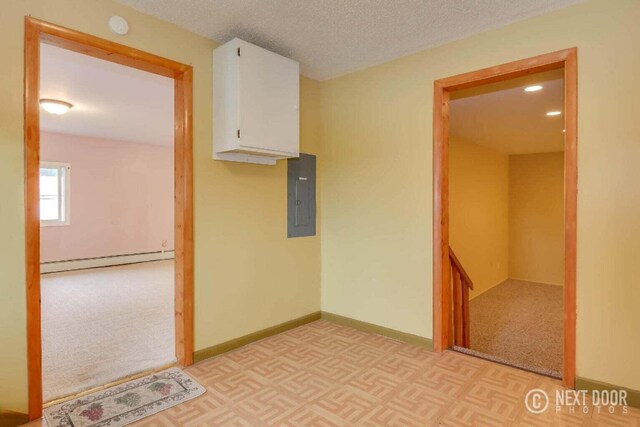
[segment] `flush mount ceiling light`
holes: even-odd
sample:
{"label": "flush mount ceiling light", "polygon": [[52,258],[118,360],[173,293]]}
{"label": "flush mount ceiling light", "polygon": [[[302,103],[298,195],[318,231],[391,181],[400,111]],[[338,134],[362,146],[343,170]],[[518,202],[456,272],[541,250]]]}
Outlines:
{"label": "flush mount ceiling light", "polygon": [[40,104],[48,113],[56,115],[61,115],[67,113],[73,106],[72,104],[64,101],[52,99],[40,99]]}
{"label": "flush mount ceiling light", "polygon": [[524,91],[527,92],[534,92],[539,91],[543,89],[543,86],[539,85],[533,85],[531,86],[525,87]]}
{"label": "flush mount ceiling light", "polygon": [[551,111],[546,113],[547,116],[557,116],[562,114],[561,111]]}

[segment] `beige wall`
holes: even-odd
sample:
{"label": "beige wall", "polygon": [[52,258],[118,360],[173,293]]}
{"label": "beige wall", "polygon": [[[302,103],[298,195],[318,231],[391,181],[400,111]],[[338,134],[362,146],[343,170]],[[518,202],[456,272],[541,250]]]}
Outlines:
{"label": "beige wall", "polygon": [[510,278],[557,285],[562,285],[564,280],[564,154],[560,152],[509,156],[509,274]]}
{"label": "beige wall", "polygon": [[450,143],[450,244],[473,281],[475,289],[470,294],[471,299],[509,278],[558,285],[563,284],[564,262],[563,153],[553,153],[518,155],[510,155],[475,144],[452,139]]}
{"label": "beige wall", "polygon": [[323,167],[322,305],[324,310],[431,338],[432,334],[432,118],[433,80],[577,45],[578,49],[579,90],[577,300],[577,375],[640,390],[640,369],[634,369],[640,349],[638,336],[640,291],[640,264],[636,261],[640,238],[640,185],[640,170],[636,164],[640,154],[637,98],[633,94],[640,92],[640,81],[637,77],[640,55],[635,42],[640,39],[640,3],[636,0],[617,0],[615,8],[606,0],[593,0],[321,83],[323,107]]}
{"label": "beige wall", "polygon": [[[640,91],[637,73],[640,56],[635,44],[640,38],[640,1],[618,0],[615,7],[605,0],[594,0],[321,83],[302,80],[302,151],[318,153],[322,135],[322,157],[319,162],[322,191],[322,261],[321,266],[319,237],[285,240],[286,164],[270,167],[215,162],[211,161],[211,53],[214,43],[108,0],[23,0],[4,2],[0,16],[0,56],[5,59],[0,84],[0,158],[4,200],[0,211],[1,259],[0,342],[0,409],[26,410],[26,365],[22,135],[23,15],[28,14],[194,65],[194,132],[196,279],[196,346],[197,350],[319,309],[320,271],[322,275],[322,309],[426,337],[432,336],[432,86],[435,79],[572,46],[579,47],[579,138],[577,371],[579,376],[640,389],[640,370],[634,369],[640,349],[637,327],[640,323],[637,251],[640,241],[640,185],[640,172],[636,164],[640,154],[637,99],[629,95]],[[113,14],[123,15],[132,24],[130,36],[116,37],[107,30],[106,21]],[[321,105],[323,124],[316,114]]]}
{"label": "beige wall", "polygon": [[[3,99],[0,105],[0,178],[3,202],[0,208],[0,234],[4,237],[0,250],[0,285],[2,289],[0,306],[0,409],[26,410],[27,396],[24,254],[23,141],[23,17],[29,15],[138,48],[167,58],[194,65],[194,180],[195,202],[195,346],[200,349],[319,310],[320,306],[320,237],[286,239],[286,162],[280,162],[275,167],[212,161],[212,53],[215,43],[109,0],[22,0],[3,2],[0,17],[0,55],[3,59],[0,89]],[[319,85],[315,82],[302,78],[301,89],[301,151],[319,154]],[[107,19],[115,14],[125,17],[131,25],[130,35],[117,37],[108,30]]]}
{"label": "beige wall", "polygon": [[451,139],[449,152],[450,178],[449,202],[450,210],[450,244],[456,255],[474,283],[474,289],[470,294],[471,299],[509,278],[509,155],[475,144]]}

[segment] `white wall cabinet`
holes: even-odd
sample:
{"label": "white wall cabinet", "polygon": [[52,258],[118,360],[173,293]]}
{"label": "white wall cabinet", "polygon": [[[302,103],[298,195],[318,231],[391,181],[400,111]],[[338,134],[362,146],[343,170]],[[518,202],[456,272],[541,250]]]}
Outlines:
{"label": "white wall cabinet", "polygon": [[239,39],[236,38],[215,49],[213,55],[214,140],[213,149],[213,159],[264,164],[275,164],[277,159],[299,157],[299,63]]}

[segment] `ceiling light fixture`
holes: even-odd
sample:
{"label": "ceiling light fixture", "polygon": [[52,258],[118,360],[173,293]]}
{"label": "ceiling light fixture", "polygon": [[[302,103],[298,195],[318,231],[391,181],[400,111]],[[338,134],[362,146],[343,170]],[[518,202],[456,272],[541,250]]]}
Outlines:
{"label": "ceiling light fixture", "polygon": [[539,85],[533,85],[531,86],[525,87],[524,91],[527,92],[534,92],[539,91],[543,89],[543,86]]}
{"label": "ceiling light fixture", "polygon": [[557,116],[562,114],[561,111],[551,111],[546,113],[547,116]]}
{"label": "ceiling light fixture", "polygon": [[67,113],[73,106],[72,104],[64,101],[52,99],[40,99],[40,104],[48,113],[56,115],[61,115]]}

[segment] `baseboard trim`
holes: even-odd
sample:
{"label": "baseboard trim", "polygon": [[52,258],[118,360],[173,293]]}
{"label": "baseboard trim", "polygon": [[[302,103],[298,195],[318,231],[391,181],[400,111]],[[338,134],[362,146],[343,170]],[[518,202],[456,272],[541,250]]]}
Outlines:
{"label": "baseboard trim", "polygon": [[527,279],[523,279],[512,277],[506,280],[514,280],[527,282],[531,283],[538,284],[546,285],[563,287],[565,285],[562,283],[555,283],[536,281]]}
{"label": "baseboard trim", "polygon": [[272,336],[317,320],[321,319],[321,312],[318,311],[271,327],[248,334],[238,338],[234,339],[194,352],[194,363],[216,356],[265,338]]}
{"label": "baseboard trim", "polygon": [[429,350],[433,350],[433,343],[431,339],[403,332],[389,328],[331,313],[325,312],[315,312],[308,315],[261,330],[206,348],[194,352],[194,363],[219,355],[254,342],[321,319],[345,326],[351,327],[365,332],[372,333],[384,336],[424,348]]}
{"label": "baseboard trim", "polygon": [[634,390],[624,387],[613,385],[606,383],[585,378],[577,377],[576,380],[576,390],[586,390],[590,392],[594,390],[625,390],[627,393],[627,402],[629,406],[636,408],[640,408],[640,390]]}
{"label": "baseboard trim", "polygon": [[137,254],[119,255],[73,260],[65,261],[57,261],[41,263],[40,273],[42,274],[105,267],[139,263],[171,259],[175,259],[175,253],[172,249],[172,251],[141,253]]}
{"label": "baseboard trim", "polygon": [[27,414],[18,412],[8,411],[2,410],[4,411],[0,411],[0,427],[12,427],[19,426],[25,424],[29,422],[29,418]]}
{"label": "baseboard trim", "polygon": [[323,311],[321,315],[322,319],[345,326],[351,327],[361,331],[380,335],[400,341],[422,347],[431,351],[433,350],[433,342],[431,339],[403,332],[393,329],[362,321],[339,315]]}

